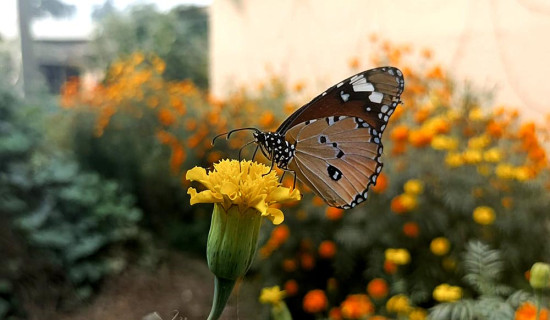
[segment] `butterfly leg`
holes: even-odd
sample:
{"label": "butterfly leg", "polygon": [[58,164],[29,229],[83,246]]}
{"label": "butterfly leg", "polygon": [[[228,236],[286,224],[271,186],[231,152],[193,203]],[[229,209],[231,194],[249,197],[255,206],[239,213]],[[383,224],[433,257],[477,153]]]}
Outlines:
{"label": "butterfly leg", "polygon": [[284,177],[286,173],[286,172],[285,170],[281,176],[281,179],[280,177],[279,183],[282,183]]}
{"label": "butterfly leg", "polygon": [[260,145],[257,145],[254,152],[253,151],[252,160],[253,162],[254,160],[258,150],[260,147]]}

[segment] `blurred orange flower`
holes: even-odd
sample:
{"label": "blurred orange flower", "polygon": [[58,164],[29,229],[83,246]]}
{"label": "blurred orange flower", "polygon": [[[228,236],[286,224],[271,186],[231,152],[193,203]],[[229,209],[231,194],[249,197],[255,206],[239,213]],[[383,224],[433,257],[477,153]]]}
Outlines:
{"label": "blurred orange flower", "polygon": [[385,298],[388,294],[389,291],[387,282],[384,279],[380,278],[375,278],[368,283],[367,288],[367,292],[369,296],[375,299],[380,299]]}
{"label": "blurred orange flower", "polygon": [[315,264],[315,261],[314,256],[308,253],[304,253],[300,255],[300,261],[301,265],[304,270],[310,270],[314,268]]}
{"label": "blurred orange flower", "polygon": [[326,211],[326,215],[327,219],[332,220],[339,220],[341,219],[344,212],[344,210],[342,209],[337,208],[333,207],[327,207]]}
{"label": "blurred orange flower", "polygon": [[342,302],[340,307],[341,311],[343,317],[347,319],[362,319],[366,316],[374,312],[374,307],[367,295],[363,294],[353,294],[355,295],[350,295]]}
{"label": "blurred orange flower", "polygon": [[287,280],[284,285],[284,289],[287,295],[289,296],[293,296],[297,294],[298,290],[298,283],[293,279],[289,279],[291,280]]}
{"label": "blurred orange flower", "polygon": [[380,173],[377,179],[376,183],[377,184],[372,187],[373,192],[381,194],[382,193],[387,189],[388,185],[388,176],[382,172],[383,173]]}
{"label": "blurred orange flower", "polygon": [[284,259],[282,263],[282,267],[285,272],[292,272],[296,270],[297,266],[297,264],[295,260],[294,259],[290,259],[286,258],[288,259]]}
{"label": "blurred orange flower", "polygon": [[303,300],[303,309],[308,313],[319,313],[327,309],[328,301],[324,291],[317,289],[309,291],[304,297]]}
{"label": "blurred orange flower", "polygon": [[163,108],[159,111],[158,116],[159,120],[161,124],[165,126],[169,126],[173,124],[176,120],[174,115],[173,115],[171,111],[166,108]]}
{"label": "blurred orange flower", "polygon": [[318,249],[319,256],[322,258],[329,259],[333,257],[336,253],[336,247],[335,243],[329,240],[328,240],[321,242]]}
{"label": "blurred orange flower", "polygon": [[399,125],[392,130],[390,134],[390,138],[395,141],[407,141],[409,133],[409,128],[404,125]]}
{"label": "blurred orange flower", "polygon": [[287,225],[279,225],[274,228],[271,234],[271,238],[274,242],[276,244],[279,246],[285,242],[288,238],[290,234],[290,231]]}
{"label": "blurred orange flower", "polygon": [[409,138],[409,142],[414,146],[420,148],[420,147],[424,147],[430,144],[433,137],[431,133],[426,130],[425,130],[419,129],[421,130],[415,130],[410,132]]}
{"label": "blurred orange flower", "polygon": [[385,260],[383,267],[385,273],[389,275],[392,275],[396,273],[397,271],[397,265],[391,261],[387,260]]}
{"label": "blurred orange flower", "polygon": [[417,223],[415,222],[408,222],[403,225],[403,232],[405,236],[412,238],[416,238],[419,234],[419,227]]}
{"label": "blurred orange flower", "polygon": [[525,302],[516,310],[515,315],[515,320],[536,320],[534,319],[543,320],[549,320],[549,313],[548,309],[544,308],[543,307],[540,311],[539,317],[537,319],[537,309],[535,305],[533,303],[529,302]]}

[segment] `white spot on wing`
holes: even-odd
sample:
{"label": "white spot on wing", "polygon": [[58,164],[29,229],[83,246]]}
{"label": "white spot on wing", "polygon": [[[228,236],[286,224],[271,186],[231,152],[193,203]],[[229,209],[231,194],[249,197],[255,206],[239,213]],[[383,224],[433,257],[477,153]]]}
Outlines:
{"label": "white spot on wing", "polygon": [[381,109],[382,112],[385,113],[388,111],[389,107],[387,105],[383,105]]}
{"label": "white spot on wing", "polygon": [[360,83],[352,85],[355,92],[361,91],[370,92],[374,91],[374,87],[371,83],[367,83],[365,80],[365,83]]}
{"label": "white spot on wing", "polygon": [[383,98],[383,94],[379,92],[372,92],[369,96],[369,100],[372,102],[377,103],[381,103]]}
{"label": "white spot on wing", "polygon": [[341,82],[339,83],[338,83],[336,87],[338,88],[342,86],[342,85],[345,83]]}
{"label": "white spot on wing", "polygon": [[343,101],[346,102],[349,100],[350,94],[343,93],[345,92],[343,91],[342,90],[340,94]]}

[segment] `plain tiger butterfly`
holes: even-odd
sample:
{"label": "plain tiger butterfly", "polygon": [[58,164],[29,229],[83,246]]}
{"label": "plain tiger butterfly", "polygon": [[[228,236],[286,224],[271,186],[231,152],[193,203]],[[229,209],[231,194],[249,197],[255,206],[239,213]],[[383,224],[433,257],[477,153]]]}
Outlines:
{"label": "plain tiger butterfly", "polygon": [[380,67],[359,73],[333,86],[296,111],[285,120],[275,132],[266,132],[253,128],[234,129],[227,134],[227,139],[234,131],[253,130],[254,140],[246,144],[256,143],[257,147],[254,156],[259,148],[266,157],[283,170],[293,172],[298,179],[310,188],[330,206],[349,209],[366,200],[369,186],[375,184],[383,165],[380,159],[383,151],[382,136],[390,117],[399,103],[404,87],[404,77],[399,69],[392,67]]}

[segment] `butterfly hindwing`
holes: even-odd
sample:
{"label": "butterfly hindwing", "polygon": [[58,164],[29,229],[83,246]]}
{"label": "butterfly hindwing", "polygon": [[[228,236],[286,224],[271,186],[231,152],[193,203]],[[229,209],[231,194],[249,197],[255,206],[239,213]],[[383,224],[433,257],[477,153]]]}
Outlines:
{"label": "butterfly hindwing", "polygon": [[296,150],[293,159],[289,164],[288,169],[293,170],[299,179],[324,199],[329,205],[344,208],[349,208],[353,207],[366,199],[368,187],[374,182],[383,165],[378,161],[383,148],[372,140],[375,138],[372,128],[361,119],[356,117],[331,117],[316,119],[301,123],[290,128],[285,136],[286,140],[295,145]]}

